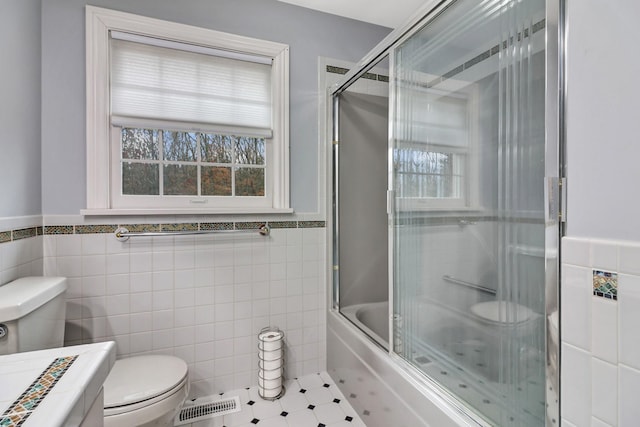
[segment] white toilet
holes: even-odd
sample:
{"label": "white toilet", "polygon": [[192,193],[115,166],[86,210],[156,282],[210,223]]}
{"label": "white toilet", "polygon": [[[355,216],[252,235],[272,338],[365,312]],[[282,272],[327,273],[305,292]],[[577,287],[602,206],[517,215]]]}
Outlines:
{"label": "white toilet", "polygon": [[[105,416],[105,426],[131,427],[146,426],[168,427],[174,425],[173,420],[189,392],[188,365],[181,359],[172,356],[151,355],[133,357],[117,360],[114,365],[104,384]],[[66,278],[58,277],[25,277],[14,281],[0,287],[0,355],[58,347],[62,347],[64,335]]]}
{"label": "white toilet", "polygon": [[120,359],[116,361],[104,384],[104,415],[105,427],[141,426],[174,426],[173,420],[187,396],[189,388],[187,364],[182,360],[173,356],[155,355],[149,355]]}

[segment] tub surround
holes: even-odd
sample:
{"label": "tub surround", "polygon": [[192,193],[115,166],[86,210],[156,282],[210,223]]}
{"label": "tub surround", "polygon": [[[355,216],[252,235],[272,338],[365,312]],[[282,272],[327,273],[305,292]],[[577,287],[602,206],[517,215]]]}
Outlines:
{"label": "tub surround", "polygon": [[102,421],[102,385],[115,361],[115,342],[110,342],[98,343],[12,354],[0,357],[0,425],[9,427],[20,426],[69,426],[92,425],[93,420]]}

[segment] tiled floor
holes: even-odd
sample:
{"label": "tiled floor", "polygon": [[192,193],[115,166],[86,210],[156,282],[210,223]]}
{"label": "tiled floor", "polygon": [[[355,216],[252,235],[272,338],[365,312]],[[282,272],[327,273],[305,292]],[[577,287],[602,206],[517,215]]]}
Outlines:
{"label": "tiled floor", "polygon": [[285,381],[286,393],[277,401],[268,401],[259,397],[257,386],[246,389],[236,390],[224,393],[222,397],[239,396],[242,410],[235,413],[193,423],[191,427],[343,427],[366,427],[342,394],[331,378],[326,372]]}

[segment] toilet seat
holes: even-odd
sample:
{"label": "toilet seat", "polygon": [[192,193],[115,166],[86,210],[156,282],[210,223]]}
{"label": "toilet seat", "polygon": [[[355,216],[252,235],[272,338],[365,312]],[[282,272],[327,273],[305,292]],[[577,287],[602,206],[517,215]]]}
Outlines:
{"label": "toilet seat", "polygon": [[169,398],[178,392],[183,399],[187,392],[180,393],[188,384],[188,365],[182,360],[173,356],[153,355],[138,356],[122,359],[116,361],[104,384],[104,409],[105,417],[136,411]]}

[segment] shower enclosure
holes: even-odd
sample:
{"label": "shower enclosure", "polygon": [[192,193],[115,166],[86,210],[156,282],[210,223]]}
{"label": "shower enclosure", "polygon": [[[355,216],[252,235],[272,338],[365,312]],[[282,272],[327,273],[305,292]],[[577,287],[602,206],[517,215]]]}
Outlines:
{"label": "shower enclosure", "polygon": [[[542,0],[461,0],[435,2],[403,29],[397,30],[375,49],[333,89],[333,309],[329,321],[329,354],[333,344],[373,372],[371,376],[406,401],[392,376],[401,376],[427,400],[450,406],[452,424],[534,426],[558,424],[558,345],[557,298],[561,195],[561,155],[559,133],[561,78],[558,53],[562,32],[558,25],[561,3]],[[340,332],[347,320],[376,345],[366,350]],[[329,355],[329,370],[340,376],[348,376],[349,369]],[[416,413],[416,418],[428,423],[430,415]],[[364,421],[374,426],[385,417]],[[372,362],[377,354],[387,356],[383,361]]]}

